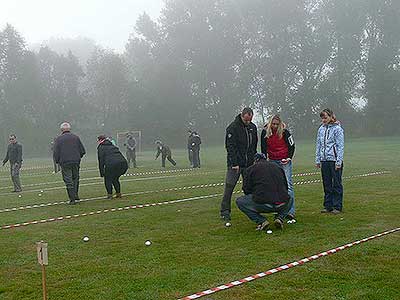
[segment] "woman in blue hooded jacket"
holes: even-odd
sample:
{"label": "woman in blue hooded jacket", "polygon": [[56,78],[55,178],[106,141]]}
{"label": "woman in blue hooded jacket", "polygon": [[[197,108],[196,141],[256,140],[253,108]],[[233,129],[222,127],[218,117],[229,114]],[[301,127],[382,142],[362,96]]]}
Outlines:
{"label": "woman in blue hooded jacket", "polygon": [[338,214],[342,212],[343,204],[343,191],[342,178],[343,166],[344,144],[344,131],[332,110],[328,109],[324,109],[320,114],[320,116],[322,123],[318,130],[316,144],[316,167],[321,169],[324,191],[324,208],[320,213],[329,213]]}

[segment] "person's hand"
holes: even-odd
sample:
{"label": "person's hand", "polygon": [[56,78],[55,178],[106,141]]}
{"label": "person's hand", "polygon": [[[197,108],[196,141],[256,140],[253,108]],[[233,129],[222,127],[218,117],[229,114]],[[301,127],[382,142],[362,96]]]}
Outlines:
{"label": "person's hand", "polygon": [[320,163],[318,163],[314,166],[316,166],[316,168],[321,168],[321,167]]}
{"label": "person's hand", "polygon": [[2,165],[3,166],[7,163],[3,162]]}
{"label": "person's hand", "polygon": [[335,169],[336,171],[341,169],[341,165],[335,165]]}
{"label": "person's hand", "polygon": [[233,165],[232,170],[236,170],[234,171],[239,172],[240,168],[239,166],[234,166]]}
{"label": "person's hand", "polygon": [[288,163],[292,160],[289,158],[285,158],[287,159],[282,159],[281,162],[283,165],[289,164]]}

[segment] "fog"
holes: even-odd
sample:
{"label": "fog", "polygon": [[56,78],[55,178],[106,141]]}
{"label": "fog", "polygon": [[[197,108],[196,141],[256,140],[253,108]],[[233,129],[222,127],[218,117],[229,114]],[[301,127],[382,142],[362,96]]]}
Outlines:
{"label": "fog", "polygon": [[93,1],[17,1],[5,0],[0,11],[0,152],[5,149],[9,133],[15,133],[23,144],[27,156],[43,155],[58,132],[59,124],[64,121],[70,122],[74,131],[81,135],[83,140],[90,143],[101,133],[113,136],[122,131],[141,131],[144,146],[153,144],[156,139],[167,141],[173,147],[184,147],[188,128],[198,131],[207,144],[222,145],[225,127],[245,105],[255,109],[257,125],[261,128],[271,115],[279,114],[297,138],[313,140],[320,121],[318,112],[327,107],[332,109],[343,126],[348,137],[381,136],[399,135],[400,83],[400,1],[380,0],[243,0]]}

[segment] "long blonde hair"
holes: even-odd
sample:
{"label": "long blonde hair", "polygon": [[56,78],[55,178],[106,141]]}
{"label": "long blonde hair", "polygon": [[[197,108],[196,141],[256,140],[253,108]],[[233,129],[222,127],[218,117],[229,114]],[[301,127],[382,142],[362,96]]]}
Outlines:
{"label": "long blonde hair", "polygon": [[279,115],[275,115],[271,117],[269,121],[264,127],[266,130],[266,135],[268,138],[272,136],[273,132],[272,131],[272,123],[275,119],[276,120],[279,122],[279,125],[277,129],[277,134],[281,140],[282,136],[283,137],[284,130],[286,127],[285,123],[283,123]]}

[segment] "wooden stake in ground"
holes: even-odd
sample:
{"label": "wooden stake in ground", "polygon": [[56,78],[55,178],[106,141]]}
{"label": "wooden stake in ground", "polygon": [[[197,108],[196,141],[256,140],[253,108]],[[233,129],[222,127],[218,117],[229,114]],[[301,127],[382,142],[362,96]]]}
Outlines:
{"label": "wooden stake in ground", "polygon": [[44,266],[48,265],[48,252],[47,250],[48,244],[42,241],[36,243],[37,245],[37,252],[38,262],[41,266],[42,270],[42,282],[43,296],[43,300],[47,300],[47,296],[46,277],[46,267]]}

